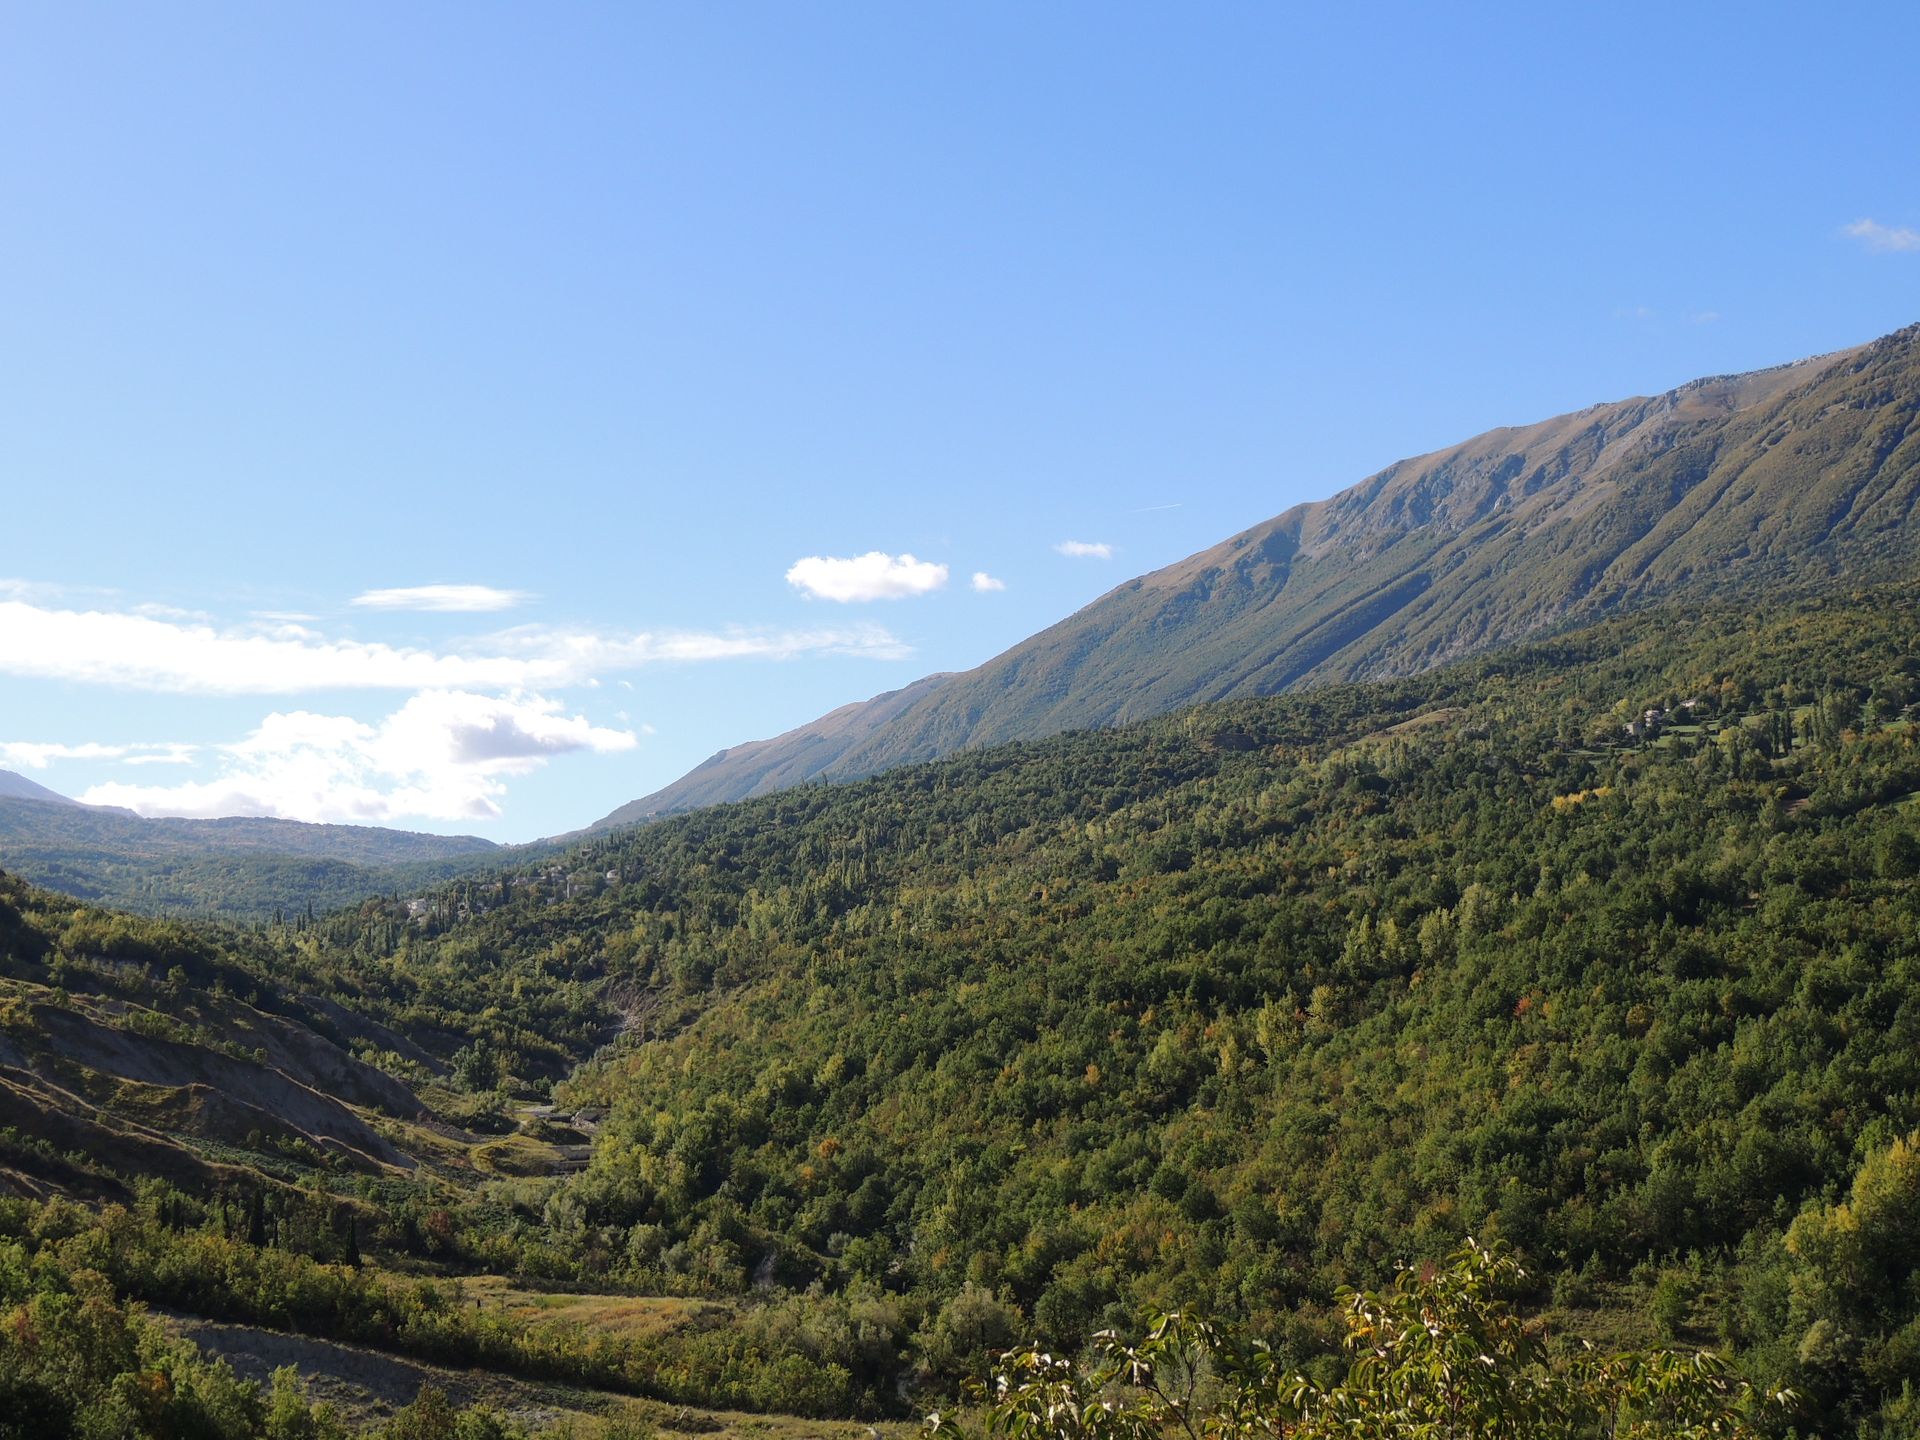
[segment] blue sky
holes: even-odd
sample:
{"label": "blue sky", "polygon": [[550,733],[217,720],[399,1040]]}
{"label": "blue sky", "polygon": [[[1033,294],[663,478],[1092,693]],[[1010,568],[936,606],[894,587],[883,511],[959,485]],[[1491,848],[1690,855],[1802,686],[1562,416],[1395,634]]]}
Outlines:
{"label": "blue sky", "polygon": [[1911,104],[1920,15],[1912,6],[1321,7],[1077,5],[12,5],[0,32],[0,763],[64,792],[190,814],[246,809],[525,839],[579,825],[673,778],[722,745],[772,733],[933,670],[972,666],[1120,582],[1389,463],[1490,427],[1852,344],[1920,319],[1920,129]]}

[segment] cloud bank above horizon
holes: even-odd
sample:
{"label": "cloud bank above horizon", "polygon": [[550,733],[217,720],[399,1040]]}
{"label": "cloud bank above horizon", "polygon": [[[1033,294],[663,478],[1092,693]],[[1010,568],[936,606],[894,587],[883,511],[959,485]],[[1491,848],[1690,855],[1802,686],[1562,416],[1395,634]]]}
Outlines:
{"label": "cloud bank above horizon", "polygon": [[120,806],[146,816],[190,817],[261,816],[330,823],[387,824],[406,818],[485,821],[500,818],[506,779],[536,771],[552,758],[575,752],[610,753],[632,749],[639,741],[632,731],[594,725],[582,715],[567,715],[559,702],[533,693],[502,697],[455,690],[419,692],[375,725],[351,717],[300,711],[270,713],[246,738],[218,747],[220,771],[213,779],[169,785],[141,785],[113,782],[92,786],[79,797],[86,804]]}
{"label": "cloud bank above horizon", "polygon": [[839,655],[892,660],[906,657],[910,648],[877,625],[782,631],[741,627],[710,631],[659,630],[617,634],[527,625],[479,638],[463,654],[328,636],[299,623],[267,622],[230,628],[122,611],[54,609],[22,600],[0,600],[0,674],[173,693],[213,695],[288,694],[337,689],[538,689],[588,682],[602,673],[628,671],[662,663]]}
{"label": "cloud bank above horizon", "polygon": [[[236,740],[129,740],[123,736],[0,737],[0,765],[41,772],[58,764],[190,767],[177,783],[157,783],[154,771],[96,782],[75,796],[89,804],[120,806],[148,816],[266,816],[322,823],[483,822],[500,819],[508,783],[562,756],[630,752],[653,727],[632,721],[623,709],[611,724],[575,710],[553,692],[569,685],[593,689],[649,667],[834,656],[895,661],[911,649],[879,624],[613,631],[528,624],[432,646],[359,638],[283,617],[224,626],[194,612],[131,603],[83,609],[60,605],[47,587],[0,586],[0,675],[207,701],[390,690],[407,696],[372,716],[292,706],[274,708]],[[464,613],[493,608],[487,596],[455,597],[443,606],[411,595],[404,605],[383,601],[360,607],[370,611],[422,608]]]}

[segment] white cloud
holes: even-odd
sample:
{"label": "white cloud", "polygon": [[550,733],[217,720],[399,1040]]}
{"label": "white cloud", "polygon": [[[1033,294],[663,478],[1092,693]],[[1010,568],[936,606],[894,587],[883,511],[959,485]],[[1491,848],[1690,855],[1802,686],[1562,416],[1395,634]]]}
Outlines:
{"label": "white cloud", "polygon": [[55,742],[0,742],[0,760],[5,766],[41,770],[57,760],[82,759],[117,759],[127,754],[130,746],[93,743],[69,744]]}
{"label": "white cloud", "polygon": [[208,694],[292,694],[331,689],[454,689],[533,690],[583,682],[598,672],[630,670],[663,662],[785,658],[827,654],[897,660],[910,650],[883,628],[872,625],[780,632],[736,628],[717,632],[647,631],[618,636],[523,625],[476,642],[474,654],[454,654],[361,641],[329,639],[294,623],[227,630],[117,611],[51,609],[19,600],[0,600],[0,673],[166,692]]}
{"label": "white cloud", "polygon": [[1105,542],[1089,542],[1069,539],[1058,543],[1053,547],[1057,553],[1072,558],[1087,558],[1110,559],[1114,553],[1114,546]]}
{"label": "white cloud", "polygon": [[1877,253],[1910,252],[1920,251],[1920,231],[1906,227],[1884,225],[1870,218],[1864,217],[1843,227],[1842,234],[1861,243],[1867,250]]}
{"label": "white cloud", "polygon": [[786,573],[786,580],[809,597],[844,603],[903,598],[930,593],[945,586],[949,574],[947,565],[920,561],[907,552],[896,557],[877,550],[852,558],[809,556],[796,561]]}
{"label": "white cloud", "polygon": [[1007,588],[1005,581],[983,571],[975,571],[971,578],[971,586],[973,590],[980,592],[994,592],[1003,591]]}
{"label": "white cloud", "polygon": [[201,747],[195,745],[180,743],[168,743],[143,752],[129,754],[122,759],[124,764],[132,766],[156,764],[176,765],[193,763]]}
{"label": "white cloud", "polygon": [[41,770],[56,761],[71,760],[116,760],[128,765],[169,764],[190,763],[198,747],[175,742],[145,742],[122,744],[8,741],[0,743],[0,765]]}
{"label": "white cloud", "polygon": [[526,592],[473,584],[432,584],[420,586],[367,590],[349,602],[356,607],[390,610],[466,613],[489,612],[509,609],[529,598]]}
{"label": "white cloud", "polygon": [[487,696],[459,690],[431,690],[416,695],[377,724],[306,711],[274,712],[243,740],[220,748],[222,773],[211,780],[162,787],[113,783],[93,786],[81,798],[87,803],[127,807],[145,815],[193,816],[256,815],[335,823],[387,824],[402,819],[484,820],[498,817],[506,779],[534,771],[556,756],[578,752],[610,753],[632,748],[638,741],[631,732],[595,726],[582,716],[565,714],[559,702],[534,694]]}

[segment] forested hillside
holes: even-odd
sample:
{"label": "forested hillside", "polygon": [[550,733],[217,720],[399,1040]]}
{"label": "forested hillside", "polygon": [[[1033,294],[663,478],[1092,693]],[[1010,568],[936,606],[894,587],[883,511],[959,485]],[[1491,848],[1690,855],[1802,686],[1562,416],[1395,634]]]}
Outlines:
{"label": "forested hillside", "polygon": [[35,786],[41,795],[0,792],[0,865],[34,882],[76,897],[140,913],[254,920],[336,909],[376,893],[419,890],[497,856],[500,847],[478,837],[437,835],[364,826],[324,825],[261,817],[212,819],[146,818],[116,808],[82,805]]}
{"label": "forested hillside", "polygon": [[[1801,1433],[1903,1434],[1920,1365],[1920,887],[1920,591],[1896,588],[1641,613],[1413,678],[1214,705],[1118,729],[970,753],[841,787],[807,786],[590,840],[554,861],[452,882],[417,913],[386,903],[219,940],[182,928],[151,954],[139,926],[18,897],[7,945],[22,1004],[110,1012],[111,986],[159,987],[179,946],[215,946],[259,1012],[329,1013],[357,1061],[395,1077],[459,1135],[437,1148],[425,1117],[357,1112],[401,1159],[259,1140],[315,1210],[149,1197],[85,1244],[122,1295],[708,1404],[882,1417],[937,1400],[1023,1335],[1065,1352],[1153,1307],[1187,1307],[1240,1323],[1324,1379],[1338,1344],[1335,1292],[1481,1240],[1512,1245],[1533,1277],[1518,1298],[1558,1336],[1725,1347],[1753,1381],[1796,1389]],[[591,1285],[723,1306],[725,1318],[639,1343],[501,1327],[495,1308],[429,1324],[400,1269]],[[18,1188],[111,1191],[116,1181],[23,1137],[7,1161]],[[27,1207],[8,1234],[79,1233]],[[323,1282],[298,1266],[341,1261],[350,1238],[359,1268]]]}
{"label": "forested hillside", "polygon": [[[1820,1289],[1822,1255],[1788,1241],[1850,1185],[1920,1123],[1920,753],[1910,724],[1920,682],[1914,595],[1895,590],[1861,602],[1812,602],[1756,620],[1737,607],[1640,616],[1423,679],[1206,708],[1157,724],[987,752],[833,791],[802,791],[639,831],[599,852],[647,877],[597,923],[604,944],[668,996],[701,997],[693,1024],[583,1074],[570,1091],[615,1107],[591,1172],[572,1186],[585,1244],[655,1284],[681,1274],[732,1284],[756,1272],[909,1285],[956,1306],[993,1296],[1051,1343],[1067,1345],[1145,1302],[1249,1314],[1307,1348],[1333,1286],[1474,1236],[1504,1236],[1540,1262],[1568,1324],[1643,1323],[1722,1336],[1767,1370],[1844,1409],[1897,1389],[1915,1308],[1904,1268],[1869,1298]],[[1879,1224],[1913,1220],[1911,1190]]]}
{"label": "forested hillside", "polygon": [[614,812],[607,824],[763,792],[813,775],[842,780],[968,748],[1152,716],[1197,702],[1280,692],[1310,684],[1404,675],[1633,604],[1844,576],[1854,583],[1909,574],[1917,552],[1909,518],[1920,487],[1920,325],[1854,350],[1737,376],[1703,378],[1660,395],[1604,404],[1527,426],[1495,430],[1435,453],[1399,462],[1323,501],[1297,506],[1210,549],[1128,583],[968,673],[935,677],[773,739],[724,752],[665,789]]}

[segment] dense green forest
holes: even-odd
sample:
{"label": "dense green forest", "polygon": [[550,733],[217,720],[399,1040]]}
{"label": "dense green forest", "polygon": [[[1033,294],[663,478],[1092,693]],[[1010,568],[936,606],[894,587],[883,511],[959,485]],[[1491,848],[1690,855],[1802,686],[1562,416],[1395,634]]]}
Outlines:
{"label": "dense green forest", "polygon": [[[31,1256],[87,1252],[104,1294],[378,1343],[691,1402],[881,1419],[943,1402],[995,1352],[1029,1337],[1066,1355],[1156,1309],[1204,1313],[1269,1340],[1280,1363],[1323,1385],[1340,1373],[1341,1286],[1384,1286],[1400,1261],[1437,1261],[1472,1239],[1510,1246],[1528,1272],[1512,1299],[1564,1341],[1722,1349],[1747,1381],[1797,1398],[1754,1424],[1778,1434],[1910,1434],[1920,1346],[1920,591],[1896,586],[1855,595],[1647,611],[1412,679],[1209,706],[1137,725],[970,753],[839,787],[812,786],[595,838],[556,858],[448,881],[417,907],[379,900],[333,915],[226,931],[117,918],[13,888],[0,915],[0,949],[21,1006],[153,1007],[172,970],[251,1008],[194,1012],[206,1044],[265,1014],[324,1031],[484,1150],[572,1123],[585,1167],[464,1168],[432,1149],[422,1119],[362,1112],[417,1163],[380,1167],[289,1143],[244,1154],[173,1136],[221,1170],[228,1201],[210,1206],[16,1130],[3,1161],[10,1176],[119,1207],[90,1213],[25,1199],[3,1228]],[[485,1317],[440,1322],[418,1286],[489,1273],[559,1288],[587,1283],[728,1306],[724,1323],[567,1356]]]}

